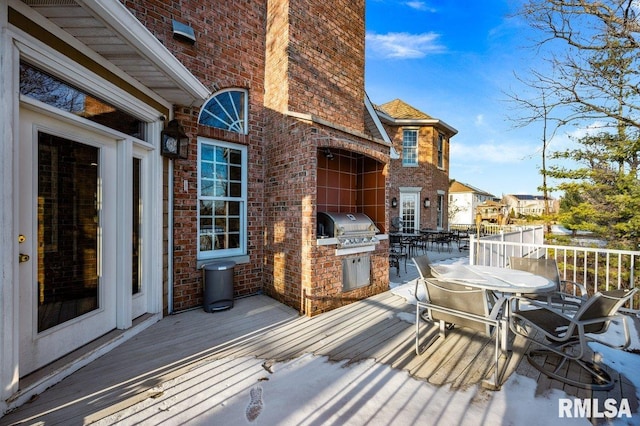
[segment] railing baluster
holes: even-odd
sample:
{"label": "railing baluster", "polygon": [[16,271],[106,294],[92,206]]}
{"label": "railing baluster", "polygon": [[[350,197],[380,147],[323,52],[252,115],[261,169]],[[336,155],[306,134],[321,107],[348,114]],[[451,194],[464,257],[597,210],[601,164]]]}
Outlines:
{"label": "railing baluster", "polygon": [[[482,265],[489,265],[508,266],[508,257],[518,255],[522,257],[543,255],[547,257],[554,257],[563,265],[559,265],[562,278],[580,282],[592,293],[599,291],[601,281],[604,289],[632,287],[636,286],[635,277],[636,258],[640,255],[640,251],[635,251],[569,246],[550,245],[534,242],[542,239],[544,233],[542,227],[530,227],[523,230],[515,230],[511,233],[505,232],[499,235],[490,235],[480,238],[471,239],[473,246],[470,250],[470,263]],[[631,309],[637,309],[640,301],[640,295],[631,304]],[[623,277],[627,267],[629,269],[628,280]],[[618,275],[615,281],[611,275],[616,273]],[[601,268],[605,268],[601,278],[600,273]],[[618,265],[611,264],[617,259]],[[542,238],[535,238],[539,233]]]}

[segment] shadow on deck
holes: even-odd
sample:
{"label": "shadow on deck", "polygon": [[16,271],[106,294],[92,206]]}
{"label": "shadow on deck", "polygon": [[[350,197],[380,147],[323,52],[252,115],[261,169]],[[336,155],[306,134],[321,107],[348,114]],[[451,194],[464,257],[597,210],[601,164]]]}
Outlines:
{"label": "shadow on deck", "polygon": [[[88,424],[108,416],[112,417],[126,408],[162,396],[162,385],[175,381],[194,380],[173,404],[172,409],[179,411],[180,403],[191,409],[203,388],[220,398],[223,390],[239,386],[238,392],[249,392],[256,380],[247,382],[252,374],[268,374],[275,363],[302,358],[312,355],[348,365],[371,361],[375,367],[383,365],[392,368],[384,371],[406,372],[413,378],[450,389],[455,393],[475,386],[492,374],[493,343],[487,338],[467,329],[453,329],[446,339],[437,341],[421,356],[415,355],[414,330],[415,306],[389,291],[312,318],[298,316],[297,312],[265,296],[254,296],[236,300],[233,309],[211,313],[194,310],[166,317],[0,419],[0,424]],[[628,398],[635,414],[638,409],[635,389],[630,381],[616,373],[618,386],[606,394],[592,395],[590,391],[570,387],[540,375],[523,357],[526,347],[524,342],[516,339],[506,365],[504,381],[515,372],[537,381],[537,395],[557,388],[577,398]],[[318,424],[331,418],[331,406],[324,406],[317,413]],[[436,326],[425,327],[425,340],[437,332]],[[360,380],[374,380],[372,376]]]}

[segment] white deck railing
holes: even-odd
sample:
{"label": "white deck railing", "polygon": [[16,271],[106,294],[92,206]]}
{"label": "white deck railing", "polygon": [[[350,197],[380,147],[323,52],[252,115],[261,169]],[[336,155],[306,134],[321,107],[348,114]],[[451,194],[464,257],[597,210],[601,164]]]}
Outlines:
{"label": "white deck railing", "polygon": [[[474,235],[470,235],[470,251],[469,262],[473,264],[503,267],[508,267],[510,256],[523,257],[543,257],[556,259],[562,279],[577,282],[585,286],[590,294],[600,291],[636,287],[640,287],[640,251],[632,251],[572,246],[551,245],[543,243],[543,228],[522,229],[522,231],[479,238]],[[640,301],[636,300],[632,304],[631,309],[637,309]]]}
{"label": "white deck railing", "polygon": [[[498,234],[505,233],[517,232],[523,229],[535,228],[539,228],[539,226],[508,225],[501,225],[489,223],[482,223],[480,226],[480,234],[484,236],[489,235],[494,235]],[[454,231],[464,231],[476,234],[477,232],[477,226],[474,224],[449,224],[449,230]]]}

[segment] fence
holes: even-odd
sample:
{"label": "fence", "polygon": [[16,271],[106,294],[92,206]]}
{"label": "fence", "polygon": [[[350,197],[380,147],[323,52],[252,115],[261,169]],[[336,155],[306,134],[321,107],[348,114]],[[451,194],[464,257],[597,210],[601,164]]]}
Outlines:
{"label": "fence", "polygon": [[[504,267],[508,267],[508,261],[511,256],[520,257],[555,258],[558,264],[560,275],[562,279],[579,283],[585,286],[590,294],[600,291],[636,287],[640,285],[640,251],[631,251],[571,246],[549,245],[543,242],[544,237],[542,228],[533,228],[511,233],[478,238],[474,235],[470,235],[470,251],[469,262],[473,264]],[[635,300],[632,307],[637,309],[639,300]]]}
{"label": "fence", "polygon": [[[480,223],[480,236],[495,235],[506,233],[518,232],[525,229],[538,228],[536,225],[536,227],[517,225],[503,225],[488,223]],[[450,224],[448,228],[452,231],[464,231],[470,233],[477,234],[478,230],[476,224]]]}

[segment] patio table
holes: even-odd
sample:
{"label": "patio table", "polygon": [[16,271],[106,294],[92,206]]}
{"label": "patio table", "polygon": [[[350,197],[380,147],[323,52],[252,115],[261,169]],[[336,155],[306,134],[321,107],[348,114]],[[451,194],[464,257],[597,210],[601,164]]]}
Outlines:
{"label": "patio table", "polygon": [[416,253],[417,243],[420,238],[422,234],[418,232],[393,232],[388,235],[401,238],[402,244],[406,246],[408,255],[412,256]]}
{"label": "patio table", "polygon": [[433,265],[432,270],[437,274],[437,278],[449,281],[453,281],[473,287],[481,288],[492,291],[517,295],[533,293],[544,293],[552,291],[556,288],[556,284],[547,278],[524,271],[516,270],[511,269],[478,265]]}
{"label": "patio table", "polygon": [[[523,294],[554,292],[557,283],[544,277],[524,271],[478,265],[433,265],[432,270],[437,280],[450,281],[470,287],[474,287],[517,297]],[[511,350],[508,335],[510,327],[503,327],[504,333],[502,340],[503,351]],[[513,306],[510,301],[503,316],[508,323]]]}

